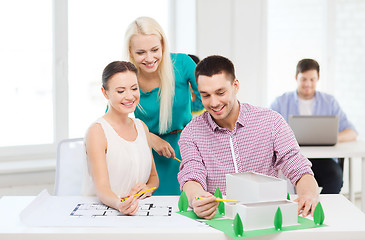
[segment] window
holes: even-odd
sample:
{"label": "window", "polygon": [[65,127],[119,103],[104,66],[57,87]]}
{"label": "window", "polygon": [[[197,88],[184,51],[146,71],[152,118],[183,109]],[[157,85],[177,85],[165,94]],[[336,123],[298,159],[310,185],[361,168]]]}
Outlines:
{"label": "window", "polygon": [[0,77],[3,90],[0,96],[0,109],[3,114],[0,126],[0,160],[21,159],[25,156],[29,159],[55,156],[57,141],[67,137],[82,137],[90,124],[105,112],[106,103],[100,91],[102,70],[111,61],[123,59],[123,45],[124,33],[128,24],[134,19],[140,16],[149,16],[155,18],[169,36],[168,19],[175,17],[167,15],[171,3],[167,0],[158,0],[154,1],[142,0],[137,1],[119,0],[92,1],[80,0],[76,1],[42,0],[0,1],[0,29],[1,33],[0,44]]}
{"label": "window", "polygon": [[12,1],[0,1],[0,27],[1,31],[0,46],[0,75],[2,90],[0,97],[0,107],[2,114],[0,128],[0,148],[12,146],[23,145],[51,144],[54,138],[53,131],[53,107],[52,84],[53,77],[52,64],[53,59],[52,38],[52,2],[45,0],[16,0]]}
{"label": "window", "polygon": [[363,77],[363,68],[365,61],[363,57],[365,53],[365,28],[363,27],[365,2],[353,0],[346,1],[302,0],[293,1],[287,0],[268,0],[268,15],[267,19],[268,29],[267,87],[267,105],[271,104],[275,97],[287,91],[292,91],[296,89],[295,74],[295,68],[298,61],[303,58],[312,58],[317,60],[321,66],[318,90],[334,95],[349,119],[355,126],[361,139],[365,135],[364,111],[360,111],[364,106],[365,81],[360,81]]}
{"label": "window", "polygon": [[296,89],[295,72],[298,61],[304,58],[311,58],[317,60],[321,67],[321,79],[318,84],[318,90],[323,89],[326,81],[326,57],[325,57],[327,33],[326,28],[326,6],[325,1],[311,0],[299,0],[295,1],[287,0],[268,0],[268,13],[267,20],[268,24],[267,43],[267,67],[268,65],[267,74],[267,104],[270,105],[274,98],[288,91],[292,91]]}
{"label": "window", "polygon": [[365,116],[364,106],[365,100],[365,81],[363,81],[364,76],[365,56],[365,29],[364,25],[365,17],[364,11],[365,7],[365,1],[358,1],[353,0],[349,1],[335,1],[331,14],[333,15],[336,20],[332,27],[333,36],[331,36],[332,42],[335,51],[331,52],[333,58],[333,66],[332,70],[334,89],[336,98],[352,123],[354,124],[359,134],[359,138],[364,138],[365,134],[365,124],[364,120]]}

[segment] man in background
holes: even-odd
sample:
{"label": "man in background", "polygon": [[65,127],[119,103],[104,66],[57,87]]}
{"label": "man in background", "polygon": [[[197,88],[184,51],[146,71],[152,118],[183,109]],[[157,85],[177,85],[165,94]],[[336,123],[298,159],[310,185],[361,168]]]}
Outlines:
{"label": "man in background", "polygon": [[[319,80],[319,76],[320,68],[318,62],[312,59],[303,59],[298,62],[295,77],[297,84],[297,89],[294,91],[285,93],[275,99],[270,108],[275,111],[281,114],[287,122],[290,115],[337,115],[339,118],[338,142],[354,141],[358,137],[354,127],[340,107],[340,106],[333,96],[316,90],[316,87]],[[326,194],[338,194],[341,190],[343,183],[343,169],[338,163],[338,159],[309,159],[312,163],[312,168],[315,177],[319,185],[323,188],[321,193]]]}

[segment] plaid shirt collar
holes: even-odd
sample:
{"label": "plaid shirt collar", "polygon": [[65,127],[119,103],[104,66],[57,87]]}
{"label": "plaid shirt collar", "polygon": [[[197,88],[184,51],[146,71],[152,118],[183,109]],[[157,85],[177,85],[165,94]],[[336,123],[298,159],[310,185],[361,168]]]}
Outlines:
{"label": "plaid shirt collar", "polygon": [[[240,103],[238,100],[237,100],[239,104],[239,115],[235,125],[235,127],[232,132],[233,132],[239,127],[243,127],[245,124],[245,114],[247,109],[245,105]],[[209,113],[207,111],[207,121],[210,128],[214,131],[218,130],[223,131],[231,131],[229,130],[221,127],[217,125],[217,124]]]}

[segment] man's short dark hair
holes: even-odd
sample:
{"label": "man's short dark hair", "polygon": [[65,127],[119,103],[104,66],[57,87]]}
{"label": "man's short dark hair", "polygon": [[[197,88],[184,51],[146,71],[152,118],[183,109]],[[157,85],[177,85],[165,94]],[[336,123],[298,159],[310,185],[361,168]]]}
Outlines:
{"label": "man's short dark hair", "polygon": [[229,77],[231,77],[231,82],[232,82],[236,79],[235,75],[235,71],[233,63],[228,59],[222,56],[217,55],[213,55],[207,57],[200,61],[195,70],[195,77],[198,82],[198,76],[202,75],[210,77],[214,75],[224,73]]}
{"label": "man's short dark hair", "polygon": [[316,70],[318,74],[318,78],[319,77],[320,67],[317,61],[316,61],[312,59],[303,59],[298,62],[296,70],[296,79],[299,73],[302,73],[311,70]]}

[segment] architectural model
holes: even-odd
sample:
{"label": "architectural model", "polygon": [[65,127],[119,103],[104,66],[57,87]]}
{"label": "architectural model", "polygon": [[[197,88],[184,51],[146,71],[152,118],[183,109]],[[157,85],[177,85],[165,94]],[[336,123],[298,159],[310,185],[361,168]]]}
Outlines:
{"label": "architectural model", "polygon": [[254,230],[274,227],[274,223],[275,215],[279,207],[282,214],[282,226],[298,225],[297,203],[286,199],[287,195],[287,182],[284,180],[256,173],[249,172],[247,173],[238,173],[226,175],[226,195],[227,199],[234,199],[240,201],[237,203],[225,203],[225,216],[233,219],[236,215],[238,213],[242,221],[244,230]]}

